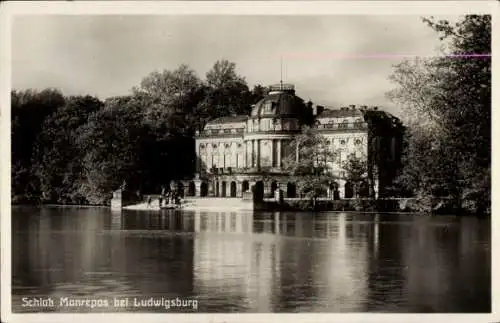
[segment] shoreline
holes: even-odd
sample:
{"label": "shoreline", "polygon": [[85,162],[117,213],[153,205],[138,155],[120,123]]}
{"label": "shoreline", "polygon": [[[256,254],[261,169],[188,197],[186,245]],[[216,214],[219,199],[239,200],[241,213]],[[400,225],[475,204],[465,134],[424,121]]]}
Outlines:
{"label": "shoreline", "polygon": [[73,205],[45,204],[41,205],[19,204],[14,204],[13,208],[17,207],[50,208],[107,208],[114,212],[131,211],[152,211],[157,212],[175,210],[173,211],[204,212],[257,212],[261,213],[272,212],[280,212],[287,213],[291,212],[302,213],[313,213],[317,214],[334,213],[376,214],[399,215],[403,215],[425,217],[437,217],[442,216],[464,217],[490,218],[492,214],[482,215],[456,214],[435,214],[410,211],[378,211],[334,210],[320,210],[316,211],[310,210],[272,210],[243,208],[230,208],[218,206],[205,206],[199,207],[189,206],[172,209],[162,209],[155,207],[146,208],[142,207],[133,207],[129,208],[125,207],[119,210],[111,210],[110,206],[100,205]]}
{"label": "shoreline", "polygon": [[106,205],[88,205],[82,204],[84,205],[72,204],[11,204],[11,207],[34,207],[39,208],[43,207],[54,208],[62,208],[66,207],[81,208],[110,208],[110,206]]}

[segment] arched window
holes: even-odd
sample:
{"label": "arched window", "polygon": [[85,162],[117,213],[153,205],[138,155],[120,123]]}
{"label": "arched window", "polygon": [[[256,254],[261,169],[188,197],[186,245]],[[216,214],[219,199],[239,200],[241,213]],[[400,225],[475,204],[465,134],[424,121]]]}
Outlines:
{"label": "arched window", "polygon": [[232,197],[236,197],[237,193],[236,186],[236,182],[232,181],[230,184],[230,196]]}
{"label": "arched window", "polygon": [[348,182],[346,182],[344,188],[344,197],[347,198],[352,198],[354,194],[353,187],[352,183]]}
{"label": "arched window", "polygon": [[248,191],[249,187],[249,182],[246,180],[245,179],[242,183],[242,191],[244,192]]}
{"label": "arched window", "polygon": [[254,187],[254,198],[257,200],[262,200],[262,199],[264,196],[264,183],[261,181],[257,181]]}
{"label": "arched window", "polygon": [[289,183],[291,182],[287,183],[287,197],[290,198],[295,198],[296,196],[296,187],[294,183]]}
{"label": "arched window", "polygon": [[208,184],[206,182],[202,182],[200,188],[200,196],[204,197],[208,195]]}
{"label": "arched window", "polygon": [[195,196],[195,184],[192,180],[189,184],[188,191],[188,195],[191,196]]}

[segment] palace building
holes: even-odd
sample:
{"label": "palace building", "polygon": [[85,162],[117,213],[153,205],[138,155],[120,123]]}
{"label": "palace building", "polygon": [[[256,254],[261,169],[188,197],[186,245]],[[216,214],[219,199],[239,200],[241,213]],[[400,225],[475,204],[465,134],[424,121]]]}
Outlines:
{"label": "palace building", "polygon": [[[186,195],[222,197],[240,197],[254,186],[254,192],[259,192],[265,196],[272,196],[277,188],[282,189],[285,197],[297,197],[299,193],[296,184],[283,167],[283,159],[290,154],[295,154],[290,144],[296,135],[300,134],[303,125],[309,125],[318,133],[326,137],[328,146],[335,154],[334,160],[330,161],[331,170],[338,180],[332,182],[328,190],[328,196],[332,198],[351,198],[356,196],[381,197],[385,195],[395,176],[400,163],[403,128],[400,121],[394,116],[375,107],[353,106],[331,109],[305,102],[295,94],[295,87],[286,83],[269,87],[269,93],[252,107],[251,115],[238,115],[219,118],[207,123],[203,130],[196,133],[197,174],[195,180],[187,183]],[[341,167],[351,153],[367,161],[368,170],[365,181],[360,187],[356,187],[346,179],[345,170]]]}

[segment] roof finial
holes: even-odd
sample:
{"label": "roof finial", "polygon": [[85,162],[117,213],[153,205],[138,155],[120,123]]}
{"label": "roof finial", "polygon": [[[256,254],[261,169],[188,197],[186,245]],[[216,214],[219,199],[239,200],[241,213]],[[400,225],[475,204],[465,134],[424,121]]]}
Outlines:
{"label": "roof finial", "polygon": [[283,58],[281,55],[280,60],[280,90],[283,90]]}

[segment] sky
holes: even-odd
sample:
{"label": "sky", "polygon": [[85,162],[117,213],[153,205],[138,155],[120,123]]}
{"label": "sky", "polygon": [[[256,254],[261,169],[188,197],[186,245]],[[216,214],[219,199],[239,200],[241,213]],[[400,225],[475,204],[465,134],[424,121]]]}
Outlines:
{"label": "sky", "polygon": [[306,100],[312,100],[315,104],[338,107],[354,104],[359,105],[377,106],[399,116],[401,111],[385,98],[385,93],[395,86],[387,79],[393,70],[392,66],[407,57],[438,55],[440,44],[437,34],[421,21],[420,16],[237,16],[233,15],[205,16],[156,15],[152,16],[84,15],[44,15],[40,16],[17,16],[14,20],[12,32],[12,88],[20,90],[29,88],[42,89],[49,87],[58,88],[66,95],[85,94],[95,95],[102,99],[112,96],[125,95],[151,72],[177,68],[181,64],[188,64],[202,79],[217,60],[226,59],[236,63],[237,73],[245,78],[250,87],[256,84],[268,85],[279,83],[281,74],[285,83],[295,84],[296,94]]}

